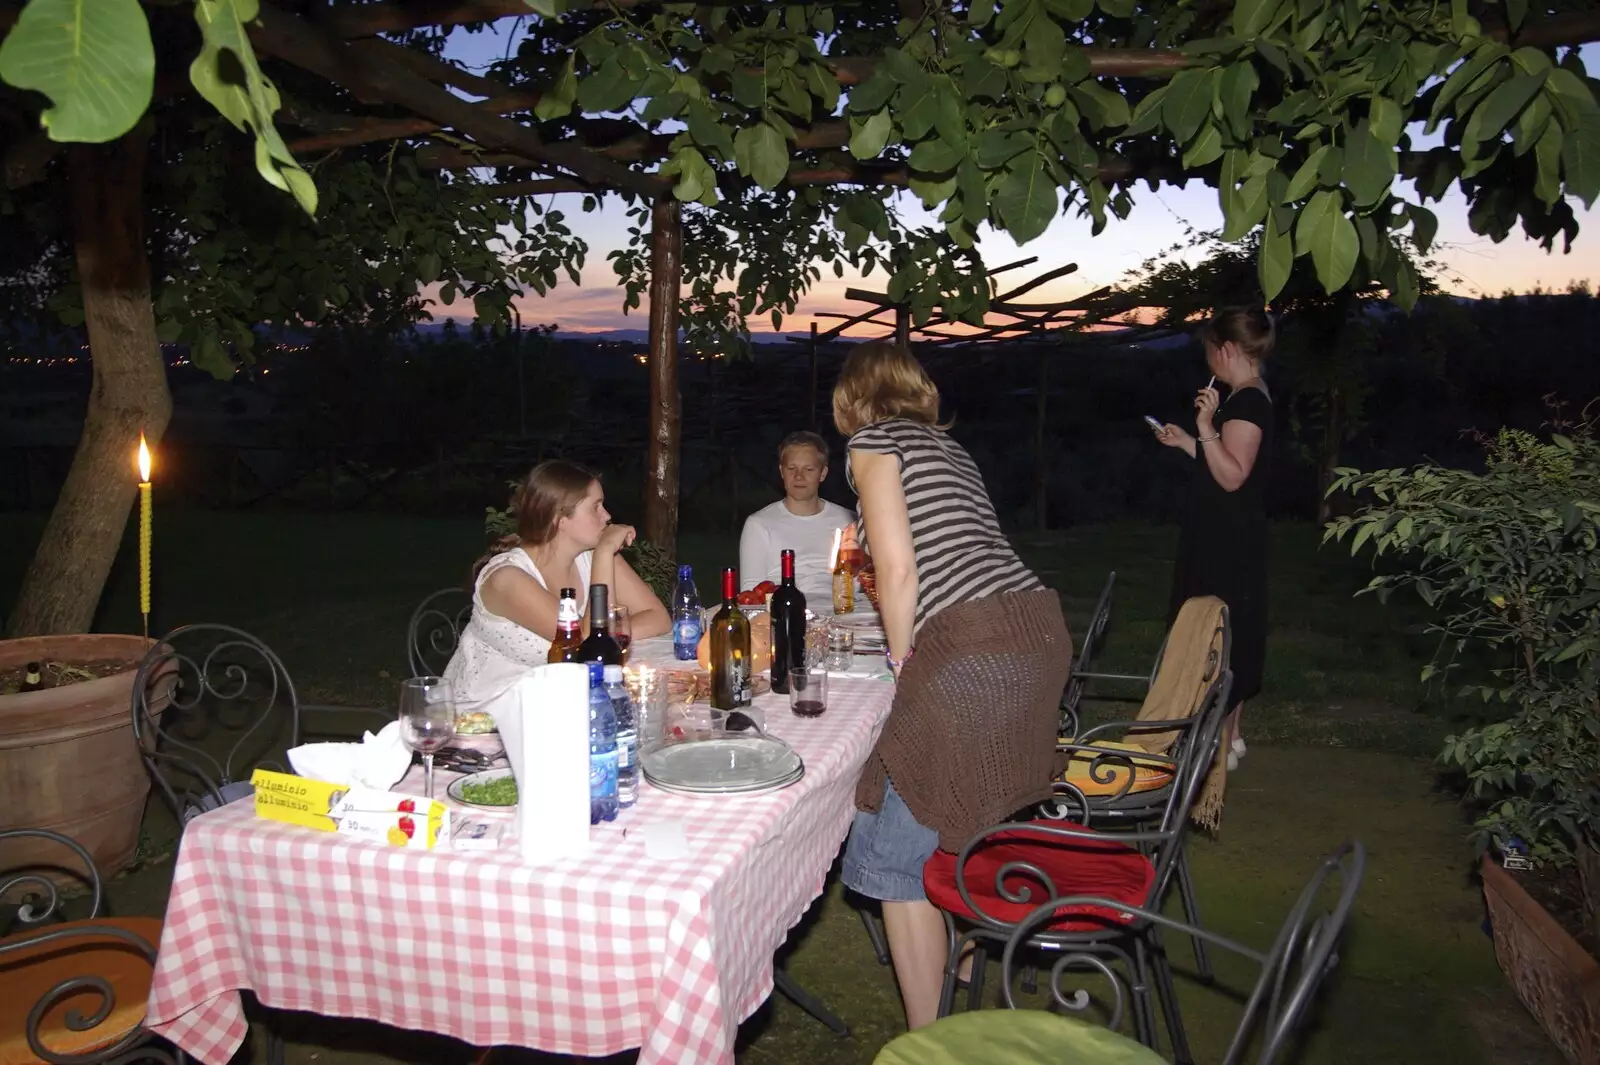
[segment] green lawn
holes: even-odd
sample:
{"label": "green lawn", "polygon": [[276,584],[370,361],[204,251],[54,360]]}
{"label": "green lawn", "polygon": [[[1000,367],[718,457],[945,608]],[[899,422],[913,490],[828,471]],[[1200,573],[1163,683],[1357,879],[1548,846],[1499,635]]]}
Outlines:
{"label": "green lawn", "polygon": [[[1452,798],[1438,788],[1430,759],[1456,708],[1422,701],[1416,678],[1431,649],[1414,609],[1351,598],[1367,576],[1337,548],[1319,552],[1314,527],[1285,524],[1274,531],[1273,625],[1265,690],[1245,719],[1252,752],[1231,782],[1222,831],[1215,839],[1195,839],[1192,855],[1206,922],[1222,933],[1264,947],[1319,856],[1350,835],[1365,839],[1372,857],[1340,969],[1328,986],[1301,1060],[1310,1065],[1366,1061],[1446,1065],[1553,1064],[1561,1060],[1510,994],[1481,927],[1482,901],[1470,878],[1464,823]],[[154,629],[196,620],[225,621],[256,633],[281,653],[306,699],[388,706],[404,667],[403,630],[413,603],[434,589],[461,581],[482,540],[477,521],[420,520],[376,515],[219,514],[195,512],[158,514]],[[781,999],[770,1003],[744,1026],[739,1059],[752,1065],[864,1065],[901,1026],[893,976],[876,964],[858,921],[834,885],[791,939],[790,971],[853,1026],[853,1038],[840,1040]],[[1026,539],[1022,550],[1063,597],[1071,625],[1081,628],[1109,569],[1118,572],[1116,611],[1101,666],[1146,671],[1160,639],[1173,543],[1172,530],[1123,524]],[[463,1060],[458,1044],[352,1022],[304,1017],[292,1027],[290,1060],[324,1065]],[[1218,989],[1184,979],[1180,990],[1198,1061],[1219,1061],[1251,975],[1240,965],[1224,964]],[[155,814],[147,825],[147,862],[113,884],[111,903],[120,913],[159,912],[164,903],[175,829]],[[0,601],[9,601],[41,520],[0,517]],[[126,548],[108,590],[99,628],[136,632],[135,575]],[[735,554],[732,539],[689,539],[682,550],[708,587],[711,572]],[[1178,942],[1173,956],[1187,965],[1187,945]]]}

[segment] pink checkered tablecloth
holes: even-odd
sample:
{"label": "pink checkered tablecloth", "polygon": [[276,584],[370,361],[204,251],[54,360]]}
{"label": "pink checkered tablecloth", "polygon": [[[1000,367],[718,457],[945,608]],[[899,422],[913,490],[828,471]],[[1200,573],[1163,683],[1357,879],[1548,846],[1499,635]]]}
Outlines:
{"label": "pink checkered tablecloth", "polygon": [[[805,721],[788,713],[784,697],[760,697],[770,731],[791,743],[805,759],[806,775],[792,788],[757,797],[698,797],[665,793],[641,783],[639,802],[613,823],[595,827],[586,857],[538,867],[522,865],[514,850],[468,853],[406,851],[256,818],[248,801],[207,813],[189,824],[181,842],[149,1004],[148,1026],[207,1065],[224,1065],[247,1035],[239,991],[252,990],[266,1005],[448,1034],[476,1046],[513,1045],[581,1055],[605,1055],[640,1046],[640,1064],[732,1063],[737,1026],[771,994],[773,954],[817,895],[851,821],[855,782],[889,709],[894,686],[879,680],[835,678],[826,715]],[[673,820],[685,827],[689,853],[676,861],[646,858],[639,826]]]}

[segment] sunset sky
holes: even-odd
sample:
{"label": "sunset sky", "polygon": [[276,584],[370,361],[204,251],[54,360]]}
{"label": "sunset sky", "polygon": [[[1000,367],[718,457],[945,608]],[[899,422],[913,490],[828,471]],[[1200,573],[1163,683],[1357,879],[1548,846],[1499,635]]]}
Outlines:
{"label": "sunset sky", "polygon": [[[1141,184],[1133,192],[1135,207],[1127,221],[1112,221],[1098,237],[1092,237],[1088,220],[1060,216],[1044,234],[1020,249],[1007,235],[988,230],[978,243],[983,259],[991,267],[1035,255],[1039,262],[1007,276],[1019,282],[1064,263],[1078,263],[1078,272],[1033,291],[1029,298],[1045,301],[1070,298],[1116,282],[1141,262],[1184,238],[1186,229],[1220,229],[1222,220],[1215,190],[1196,180],[1183,190],[1165,185],[1153,193]],[[1600,211],[1578,210],[1582,231],[1570,254],[1547,252],[1517,232],[1499,245],[1470,231],[1464,201],[1454,192],[1442,204],[1429,204],[1441,220],[1435,250],[1451,276],[1439,278],[1447,289],[1467,296],[1500,295],[1504,290],[1563,289],[1574,280],[1591,279],[1600,286]],[[566,283],[545,298],[530,293],[518,299],[524,323],[556,322],[564,332],[647,327],[643,311],[622,314],[622,295],[606,253],[627,243],[624,207],[616,200],[592,214],[583,214],[576,194],[548,198],[564,212],[571,228],[589,244],[589,257],[578,288]],[[885,279],[879,275],[863,280],[849,272],[839,280],[828,272],[801,303],[796,315],[785,319],[783,330],[806,330],[815,311],[860,311],[863,307],[845,300],[844,289],[853,286],[881,290]],[[512,21],[497,23],[500,33],[455,34],[449,54],[478,69],[506,53]],[[932,219],[909,193],[902,193],[906,220]],[[1591,71],[1600,66],[1600,47],[1590,45],[1580,54]],[[750,322],[756,332],[771,330],[770,320]],[[440,308],[435,312],[448,316],[452,308]]]}

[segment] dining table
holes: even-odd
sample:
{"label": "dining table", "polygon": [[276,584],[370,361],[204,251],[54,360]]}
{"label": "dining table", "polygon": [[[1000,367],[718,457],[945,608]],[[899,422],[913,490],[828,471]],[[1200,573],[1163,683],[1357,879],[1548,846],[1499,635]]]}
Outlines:
{"label": "dining table", "polygon": [[[814,719],[791,715],[784,696],[765,694],[754,700],[767,732],[791,745],[804,761],[804,776],[784,789],[756,795],[693,795],[662,791],[641,780],[637,803],[594,827],[583,855],[539,866],[523,862],[513,841],[486,852],[397,848],[257,817],[250,801],[236,802],[193,818],[181,839],[148,1006],[148,1027],[206,1065],[227,1063],[248,1034],[241,993],[249,991],[268,1008],[367,1020],[452,1036],[476,1047],[513,1046],[598,1057],[638,1048],[640,1065],[732,1064],[738,1027],[774,990],[774,953],[819,894],[853,817],[855,785],[889,712],[895,686],[876,660],[857,659],[858,667],[832,677],[827,711]],[[669,639],[636,640],[629,662],[663,669],[696,668],[674,658]],[[677,857],[651,856],[646,840],[681,830],[684,847]],[[422,793],[421,769],[415,766],[393,790]],[[435,795],[444,798],[450,774],[439,772]]]}

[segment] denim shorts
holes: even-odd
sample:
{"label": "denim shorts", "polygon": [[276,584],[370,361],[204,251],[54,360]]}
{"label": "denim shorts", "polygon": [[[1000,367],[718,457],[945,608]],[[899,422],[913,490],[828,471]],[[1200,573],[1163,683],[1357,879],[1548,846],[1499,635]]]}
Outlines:
{"label": "denim shorts", "polygon": [[846,886],[866,897],[883,901],[920,901],[926,898],[923,886],[923,867],[938,847],[938,833],[918,822],[890,782],[886,784],[883,802],[877,812],[857,810],[844,851],[840,878]]}

